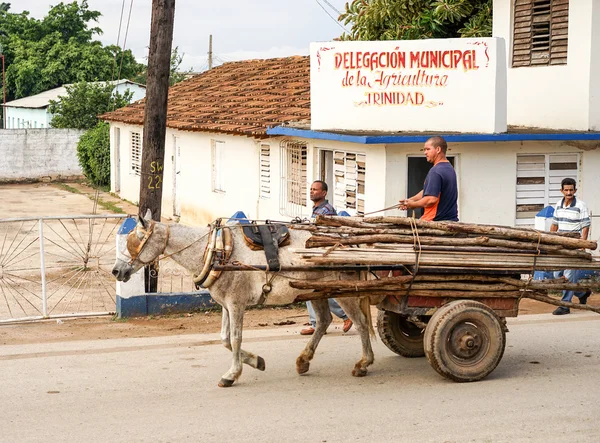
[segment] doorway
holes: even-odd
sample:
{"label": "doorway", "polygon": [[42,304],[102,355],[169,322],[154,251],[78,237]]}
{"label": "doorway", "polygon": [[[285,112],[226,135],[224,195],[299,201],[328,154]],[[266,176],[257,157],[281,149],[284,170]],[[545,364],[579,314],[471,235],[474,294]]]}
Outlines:
{"label": "doorway", "polygon": [[[408,163],[407,186],[407,198],[412,197],[423,189],[424,182],[427,174],[433,165],[427,162],[426,156],[408,156]],[[423,214],[423,208],[415,208],[415,217],[420,218]],[[455,168],[455,156],[448,156],[447,158],[453,167]]]}
{"label": "doorway", "polygon": [[180,207],[180,196],[179,194],[181,170],[180,147],[176,136],[173,136],[173,178],[173,215],[179,217],[181,212]]}

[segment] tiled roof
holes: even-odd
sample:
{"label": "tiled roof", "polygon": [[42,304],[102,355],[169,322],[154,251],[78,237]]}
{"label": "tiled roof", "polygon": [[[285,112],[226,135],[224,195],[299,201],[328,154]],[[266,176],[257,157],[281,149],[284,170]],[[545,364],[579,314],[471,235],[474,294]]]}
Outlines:
{"label": "tiled roof", "polygon": [[[266,136],[266,127],[310,118],[310,67],[309,58],[303,55],[283,58],[243,61],[226,63],[175,85],[169,89],[167,127],[181,130],[219,132],[243,135]],[[100,117],[104,120],[142,125],[144,116],[144,107],[145,99]]]}

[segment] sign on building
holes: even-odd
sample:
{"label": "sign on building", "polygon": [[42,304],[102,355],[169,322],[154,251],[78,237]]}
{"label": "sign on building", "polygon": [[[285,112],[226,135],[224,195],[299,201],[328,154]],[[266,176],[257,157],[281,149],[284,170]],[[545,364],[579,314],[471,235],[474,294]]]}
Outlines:
{"label": "sign on building", "polygon": [[479,38],[475,39],[445,39],[386,41],[324,42],[311,44],[311,129],[316,130],[351,130],[397,132],[405,131],[497,133],[506,131],[506,61],[504,40],[497,38]]}

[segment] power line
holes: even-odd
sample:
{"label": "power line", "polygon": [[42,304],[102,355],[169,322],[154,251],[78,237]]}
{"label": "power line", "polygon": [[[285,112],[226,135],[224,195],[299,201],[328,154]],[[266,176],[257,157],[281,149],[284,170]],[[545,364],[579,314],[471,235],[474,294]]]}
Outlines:
{"label": "power line", "polygon": [[335,7],[328,1],[326,0],[321,0],[326,4],[339,15],[342,15],[342,12],[340,11]]}
{"label": "power line", "polygon": [[[315,0],[316,2],[331,19],[347,33],[350,33],[340,22],[329,13],[325,7],[321,4],[319,0]],[[331,6],[332,5],[327,2],[331,8],[336,9]]]}

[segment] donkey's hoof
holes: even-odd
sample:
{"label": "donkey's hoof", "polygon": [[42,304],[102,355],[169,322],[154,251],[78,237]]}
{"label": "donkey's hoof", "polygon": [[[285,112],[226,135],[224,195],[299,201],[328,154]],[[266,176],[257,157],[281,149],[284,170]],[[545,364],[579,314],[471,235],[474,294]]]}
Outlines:
{"label": "donkey's hoof", "polygon": [[307,372],[308,372],[310,365],[309,361],[304,360],[300,357],[299,356],[296,362],[296,369],[298,374],[303,374]]}
{"label": "donkey's hoof", "polygon": [[224,387],[224,388],[232,386],[235,380],[230,380],[222,378],[218,384],[219,387]]}
{"label": "donkey's hoof", "polygon": [[257,364],[256,369],[260,370],[261,371],[265,371],[266,367],[264,358],[263,358],[259,356],[257,358]]}
{"label": "donkey's hoof", "polygon": [[367,375],[367,370],[359,367],[355,367],[352,372],[352,375],[356,377],[363,377]]}

